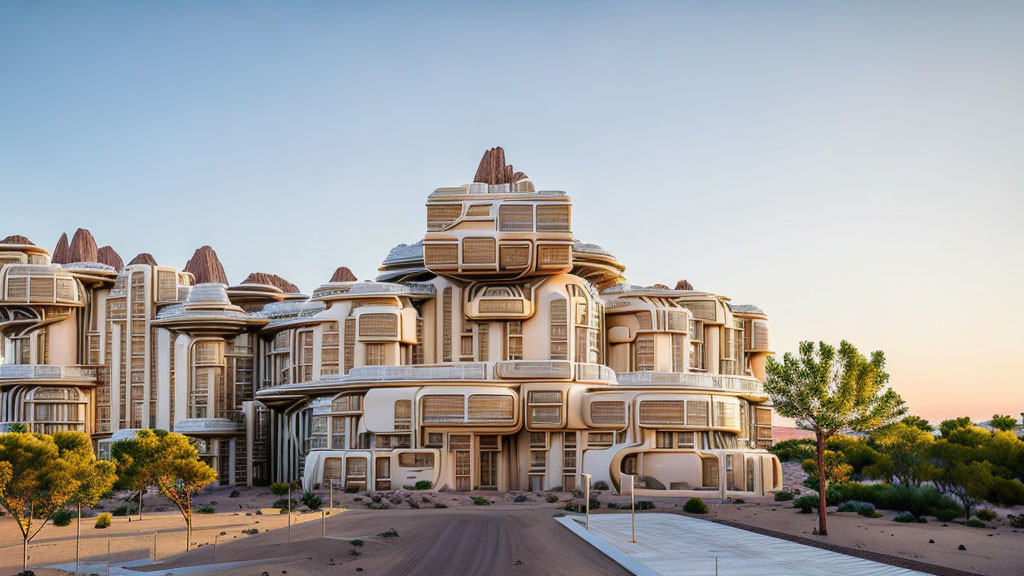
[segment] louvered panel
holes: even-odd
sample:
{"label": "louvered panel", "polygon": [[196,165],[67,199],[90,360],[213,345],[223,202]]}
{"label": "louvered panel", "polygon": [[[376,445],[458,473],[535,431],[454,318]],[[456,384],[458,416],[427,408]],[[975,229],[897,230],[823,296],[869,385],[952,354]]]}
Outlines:
{"label": "louvered panel", "polygon": [[457,266],[458,260],[458,246],[455,244],[432,244],[424,247],[425,262],[426,266],[435,268],[450,267]]}
{"label": "louvered panel", "polygon": [[467,238],[463,240],[463,248],[462,261],[466,264],[491,264],[495,263],[495,238]]}
{"label": "louvered panel", "polygon": [[502,246],[499,248],[500,256],[500,263],[503,268],[521,268],[527,266],[529,262],[529,257],[530,251],[528,246]]}
{"label": "louvered panel", "polygon": [[446,227],[455,221],[461,216],[463,208],[461,204],[432,204],[427,206],[427,230],[440,230]]}
{"label": "louvered panel", "polygon": [[688,426],[708,426],[708,401],[687,401],[687,409],[686,422]]}
{"label": "louvered panel", "polygon": [[537,207],[537,232],[570,231],[570,207],[567,205],[541,205]]}
{"label": "louvered panel", "polygon": [[753,332],[751,349],[762,350],[766,350],[770,349],[770,334],[767,321],[754,320],[752,323]]}
{"label": "louvered panel", "polygon": [[541,266],[568,266],[570,263],[570,246],[546,245],[538,248],[538,261]]}
{"label": "louvered panel", "polygon": [[504,231],[524,231],[528,232],[533,230],[533,205],[524,205],[504,204],[499,207],[499,230]]}
{"label": "louvered panel", "polygon": [[173,301],[177,299],[177,275],[175,271],[171,270],[158,270],[157,275],[158,293],[157,297],[158,301]]}
{"label": "louvered panel", "polygon": [[530,409],[530,419],[532,424],[547,424],[556,425],[560,423],[560,406],[532,406]]}
{"label": "louvered panel", "polygon": [[459,423],[463,422],[465,414],[465,398],[461,395],[433,395],[422,398],[423,421],[426,423]]}
{"label": "louvered panel", "polygon": [[713,301],[688,301],[680,303],[694,314],[694,319],[706,321],[716,321],[716,303]]}
{"label": "louvered panel", "polygon": [[469,417],[470,421],[511,422],[514,418],[514,402],[512,396],[496,395],[485,395],[478,394],[470,396],[468,401]]}
{"label": "louvered panel", "polygon": [[591,403],[591,419],[594,424],[611,424],[626,425],[626,407],[625,402],[600,401]]}
{"label": "louvered panel", "polygon": [[360,338],[397,338],[397,316],[392,314],[362,314],[359,318],[359,334]]}
{"label": "louvered panel", "polygon": [[483,204],[481,205],[474,205],[470,206],[467,212],[467,217],[486,217],[490,215],[491,204]]}
{"label": "louvered panel", "polygon": [[522,300],[481,300],[478,307],[480,313],[522,313],[524,309],[524,304]]}
{"label": "louvered panel", "polygon": [[639,415],[640,424],[647,425],[683,425],[685,408],[683,401],[657,401],[649,400],[640,402]]}

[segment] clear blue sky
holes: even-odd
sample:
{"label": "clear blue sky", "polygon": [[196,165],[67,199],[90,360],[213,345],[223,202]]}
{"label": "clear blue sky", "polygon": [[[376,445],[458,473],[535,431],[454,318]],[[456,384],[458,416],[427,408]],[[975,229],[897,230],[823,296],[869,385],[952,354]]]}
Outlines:
{"label": "clear blue sky", "polygon": [[793,350],[798,339],[852,340],[858,347],[887,351],[894,384],[918,413],[933,419],[965,413],[978,418],[1023,411],[1024,308],[1021,304],[1024,190],[1024,3],[940,2],[403,4],[279,3],[50,3],[5,1],[0,10],[0,235],[20,233],[51,250],[62,232],[85,226],[127,260],[142,250],[180,268],[198,245],[214,245],[233,283],[254,271],[277,272],[309,292],[342,264],[368,279],[391,246],[423,236],[425,197],[433,188],[470,181],[483,149],[497,145],[542,188],[567,190],[575,199],[574,228],[579,238],[605,246],[626,263],[631,281],[644,284],[688,278],[695,286],[762,306],[772,317],[776,350]]}

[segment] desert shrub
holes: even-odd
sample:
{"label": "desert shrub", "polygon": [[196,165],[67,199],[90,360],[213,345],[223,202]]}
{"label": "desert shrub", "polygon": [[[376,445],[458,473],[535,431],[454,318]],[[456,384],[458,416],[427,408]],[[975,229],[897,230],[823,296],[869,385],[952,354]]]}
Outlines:
{"label": "desert shrub", "polygon": [[868,507],[871,511],[875,510],[875,506],[871,503],[851,500],[841,503],[838,507],[838,512],[857,512],[864,507]]}
{"label": "desert shrub", "polygon": [[516,503],[521,503],[529,501],[529,498],[524,494],[518,494],[513,498],[513,502]]}
{"label": "desert shrub", "polygon": [[614,509],[618,508],[618,504],[615,502],[610,502],[606,505],[610,509]]}
{"label": "desert shrub", "polygon": [[707,514],[708,508],[701,498],[691,498],[684,504],[684,511],[688,513],[697,514]]}
{"label": "desert shrub", "polygon": [[858,515],[870,518],[877,518],[883,515],[879,512],[878,512],[872,508],[863,507],[857,510]]}
{"label": "desert shrub", "polygon": [[272,493],[279,496],[286,496],[289,491],[289,483],[283,482],[276,482],[270,484],[269,488]]}
{"label": "desert shrub", "polygon": [[479,496],[475,497],[474,497],[472,501],[474,505],[489,505],[490,501],[485,497]]}
{"label": "desert shrub", "polygon": [[971,518],[966,522],[966,526],[978,528],[985,528],[986,524],[977,518]]}
{"label": "desert shrub", "polygon": [[1012,528],[1024,529],[1024,514],[1018,515],[1013,515],[1011,514],[1007,516],[1009,523]]}
{"label": "desert shrub", "polygon": [[214,507],[209,505],[205,505],[200,507],[196,509],[196,512],[200,514],[211,514],[215,513]]}
{"label": "desert shrub", "polygon": [[254,535],[259,533],[259,530],[255,528],[250,528],[248,529],[244,529],[243,528],[242,533],[246,535]]}
{"label": "desert shrub", "polygon": [[642,500],[640,501],[636,501],[636,510],[650,510],[655,508],[654,502],[646,500]]}
{"label": "desert shrub", "polygon": [[61,509],[53,514],[51,517],[52,521],[55,526],[68,526],[72,520],[73,516],[71,511],[65,509]]}
{"label": "desert shrub", "polygon": [[110,527],[112,522],[112,515],[109,513],[101,513],[97,518],[94,527],[98,529],[104,529]]}
{"label": "desert shrub", "polygon": [[364,541],[360,539],[354,539],[349,542],[354,546],[357,547],[361,547],[364,545]]}
{"label": "desert shrub", "polygon": [[382,509],[387,509],[388,505],[383,502],[377,502],[369,501],[366,505],[369,509],[373,509],[377,510]]}
{"label": "desert shrub", "polygon": [[545,498],[548,503],[553,503],[558,502],[559,498],[558,496],[552,493],[548,493]]}
{"label": "desert shrub", "polygon": [[241,496],[240,492],[237,490],[232,490],[228,497],[231,498],[237,498]]}
{"label": "desert shrub", "polygon": [[801,513],[809,514],[814,510],[818,508],[819,503],[819,499],[817,495],[807,494],[793,500],[793,506],[800,509]]}
{"label": "desert shrub", "polygon": [[442,502],[435,502],[434,505],[435,508],[440,509],[448,508],[448,505]]}
{"label": "desert shrub", "polygon": [[893,521],[901,523],[916,523],[917,519],[912,513],[908,512],[899,512],[893,519]]}
{"label": "desert shrub", "polygon": [[977,512],[976,516],[983,521],[989,522],[993,521],[998,517],[997,513],[990,509],[982,509]]}
{"label": "desert shrub", "polygon": [[745,503],[745,500],[742,498],[736,498],[731,501],[735,504],[741,504]]}
{"label": "desert shrub", "polygon": [[793,492],[785,491],[779,491],[774,494],[774,500],[778,502],[789,501],[793,500],[794,496]]}
{"label": "desert shrub", "polygon": [[132,514],[132,510],[129,506],[125,505],[121,505],[112,511],[112,515],[120,517],[125,516]]}
{"label": "desert shrub", "polygon": [[[283,498],[275,501],[270,507],[275,508],[285,510],[289,507],[289,502],[287,498]],[[294,500],[293,503],[294,506]]]}
{"label": "desert shrub", "polygon": [[815,457],[815,449],[814,442],[809,439],[795,439],[778,442],[770,448],[770,452],[776,455],[781,461],[786,462],[792,461],[801,462],[804,460]]}
{"label": "desert shrub", "polygon": [[416,490],[428,490],[432,488],[432,482],[425,480],[420,480],[415,483],[414,488]]}
{"label": "desert shrub", "polygon": [[593,489],[598,490],[607,490],[609,489],[609,485],[604,481],[599,481],[595,483],[594,482]]}
{"label": "desert shrub", "polygon": [[937,520],[944,522],[948,522],[953,520],[961,516],[962,514],[959,510],[945,509],[936,509],[933,513]]}
{"label": "desert shrub", "polygon": [[941,494],[932,486],[913,487],[913,486],[882,484],[867,485],[858,483],[845,483],[829,486],[829,492],[834,491],[841,502],[852,500],[872,503],[877,509],[901,511],[909,511],[916,516],[933,515],[938,516],[938,510],[951,510],[961,514],[959,505],[951,499]]}
{"label": "desert shrub", "polygon": [[399,537],[399,534],[396,529],[391,528],[386,531],[377,534],[377,537],[382,538],[388,538]]}
{"label": "desert shrub", "polygon": [[314,511],[319,510],[322,504],[322,501],[316,494],[309,492],[305,492],[302,497],[302,501],[305,506],[310,510]]}
{"label": "desert shrub", "polygon": [[866,439],[847,436],[834,436],[826,441],[826,449],[841,454],[844,462],[852,467],[852,473],[858,476],[862,475],[864,468],[876,464],[881,456],[876,450],[869,445]]}

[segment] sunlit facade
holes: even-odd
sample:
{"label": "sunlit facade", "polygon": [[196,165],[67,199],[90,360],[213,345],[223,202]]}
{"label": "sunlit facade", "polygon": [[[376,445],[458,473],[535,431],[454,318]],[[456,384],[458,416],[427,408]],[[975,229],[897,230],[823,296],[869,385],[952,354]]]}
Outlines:
{"label": "sunlit facade", "polygon": [[19,235],[0,240],[0,330],[3,336],[0,378],[0,426],[23,424],[33,431],[81,430],[93,436],[102,455],[113,441],[148,427],[189,434],[226,485],[300,479],[309,488],[333,483],[342,489],[387,490],[425,482],[455,490],[571,490],[581,486],[583,473],[617,491],[628,488],[627,475],[637,476],[637,492],[673,496],[762,494],[782,487],[781,466],[764,448],[771,442],[771,412],[762,383],[770,349],[767,317],[756,307],[734,305],[724,296],[693,290],[689,285],[642,287],[626,283],[623,265],[599,246],[579,242],[572,233],[572,200],[563,192],[537,191],[531,181],[505,164],[501,149],[488,150],[472,184],[435,190],[427,199],[425,232],[420,242],[391,249],[373,282],[359,282],[342,270],[307,297],[279,277],[255,273],[239,285],[229,286],[212,250],[204,246],[183,270],[160,265],[144,253],[125,266],[68,261],[65,238],[52,255]]}

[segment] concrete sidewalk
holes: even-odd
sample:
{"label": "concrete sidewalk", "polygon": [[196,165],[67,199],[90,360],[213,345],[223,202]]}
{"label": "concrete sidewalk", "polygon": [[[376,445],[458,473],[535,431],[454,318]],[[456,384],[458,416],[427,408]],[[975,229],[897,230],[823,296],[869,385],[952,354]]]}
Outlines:
{"label": "concrete sidewalk", "polygon": [[636,517],[636,543],[631,543],[631,527],[630,514],[591,514],[589,533],[582,528],[582,516],[567,516],[556,519],[627,569],[641,576],[656,574],[667,576],[820,576],[928,576],[922,572],[914,571],[767,536],[695,518],[672,514],[645,513]]}

